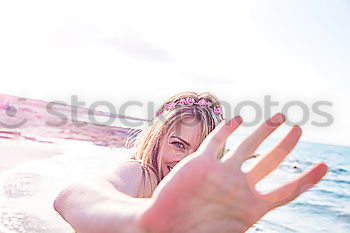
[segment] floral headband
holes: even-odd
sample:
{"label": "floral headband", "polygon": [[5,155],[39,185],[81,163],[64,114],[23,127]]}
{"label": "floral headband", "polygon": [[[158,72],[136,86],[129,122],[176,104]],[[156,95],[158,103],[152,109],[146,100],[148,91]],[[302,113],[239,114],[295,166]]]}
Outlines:
{"label": "floral headband", "polygon": [[[213,105],[211,101],[204,99],[199,99],[196,103],[195,99],[188,97],[189,98],[184,98],[179,100],[179,101],[169,103],[164,106],[161,110],[157,112],[156,117],[165,111],[173,109],[178,106],[189,105],[195,105],[211,107]],[[215,114],[220,115],[223,120],[223,112],[221,108],[219,107],[215,108],[211,108]]]}

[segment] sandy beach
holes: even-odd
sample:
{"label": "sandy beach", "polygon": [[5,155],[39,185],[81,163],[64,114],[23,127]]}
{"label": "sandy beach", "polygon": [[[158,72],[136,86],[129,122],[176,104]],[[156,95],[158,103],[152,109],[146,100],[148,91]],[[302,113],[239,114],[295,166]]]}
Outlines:
{"label": "sandy beach", "polygon": [[[139,130],[113,126],[99,125],[82,121],[73,121],[68,117],[66,124],[51,126],[46,123],[55,122],[62,120],[48,113],[46,108],[48,102],[0,94],[0,218],[0,232],[6,233],[18,232],[45,233],[72,232],[71,228],[54,210],[52,204],[59,191],[72,182],[82,179],[86,179],[90,176],[98,176],[112,168],[115,163],[122,158],[122,150],[128,139],[136,135]],[[90,112],[84,108],[75,109],[80,119],[87,119],[90,114],[108,117],[123,117],[125,116],[111,116],[103,112]],[[55,111],[69,116],[73,106],[65,105],[56,105]],[[76,126],[83,123],[85,126]],[[131,119],[138,119],[125,117]]]}
{"label": "sandy beach", "polygon": [[27,140],[19,139],[12,140],[4,139],[0,139],[0,172],[5,171],[28,161],[38,160],[43,159],[49,158],[55,155],[62,153],[62,151],[57,143],[45,143]]}
{"label": "sandy beach", "polygon": [[101,175],[112,169],[116,163],[127,156],[127,149],[115,149],[107,147],[97,146],[89,142],[66,140],[57,140],[51,143],[46,143],[20,139],[0,139],[0,146],[1,153],[0,160],[1,165],[0,178],[0,232],[5,233],[19,232],[42,233],[71,233],[72,229],[59,215],[53,208],[53,202],[59,191],[68,184],[79,180]]}

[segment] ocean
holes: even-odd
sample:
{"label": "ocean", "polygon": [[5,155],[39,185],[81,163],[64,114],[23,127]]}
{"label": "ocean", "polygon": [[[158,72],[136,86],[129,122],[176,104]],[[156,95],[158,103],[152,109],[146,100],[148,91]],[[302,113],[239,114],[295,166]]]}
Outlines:
{"label": "ocean", "polygon": [[260,185],[261,190],[267,190],[277,186],[299,175],[316,163],[321,162],[325,162],[329,167],[329,171],[325,177],[315,186],[285,206],[278,208],[265,215],[263,219],[254,226],[249,232],[263,232],[274,233],[283,232],[318,233],[325,232],[341,233],[350,232],[350,147],[330,145],[306,142],[299,142],[295,149],[280,166],[280,167],[265,179]]}
{"label": "ocean", "polygon": [[[99,175],[113,168],[113,165],[128,155],[128,149],[122,149],[99,146],[86,142],[63,140],[59,142],[63,153],[46,158],[27,161],[0,173],[0,233],[71,233],[72,229],[53,209],[52,204],[57,193],[68,183]],[[306,142],[299,142],[297,146],[279,167],[279,168],[263,180],[257,187],[262,192],[278,186],[298,175],[309,168],[314,164],[323,161],[329,166],[329,171],[322,181],[289,204],[271,211],[249,230],[249,233],[257,232],[276,233],[286,232],[315,233],[325,232],[340,233],[350,232],[350,147],[321,144]],[[276,139],[268,139],[257,152],[262,153],[275,143]],[[244,166],[248,166],[254,160],[249,160]],[[12,153],[7,156],[16,156]]]}

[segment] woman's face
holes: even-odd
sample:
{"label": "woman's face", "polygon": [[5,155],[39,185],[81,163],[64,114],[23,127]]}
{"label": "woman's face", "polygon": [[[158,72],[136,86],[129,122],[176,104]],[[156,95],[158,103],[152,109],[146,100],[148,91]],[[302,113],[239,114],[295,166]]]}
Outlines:
{"label": "woman's face", "polygon": [[159,156],[161,156],[161,167],[163,175],[167,175],[170,171],[177,163],[190,154],[196,151],[199,146],[201,142],[201,138],[202,126],[201,122],[192,118],[184,118],[183,120],[176,124],[169,130],[165,136],[161,139],[160,144]]}

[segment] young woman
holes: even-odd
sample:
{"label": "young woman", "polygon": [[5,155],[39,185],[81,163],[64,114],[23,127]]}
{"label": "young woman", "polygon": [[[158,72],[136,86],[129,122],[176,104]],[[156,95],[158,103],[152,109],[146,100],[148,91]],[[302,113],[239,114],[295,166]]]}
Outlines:
{"label": "young woman", "polygon": [[283,114],[277,114],[263,124],[234,151],[225,151],[225,142],[228,136],[241,124],[242,120],[239,116],[224,122],[220,103],[216,97],[208,93],[198,94],[193,92],[179,93],[164,103],[150,127],[141,132],[133,143],[135,151],[129,161],[118,165],[114,172],[104,177],[82,183],[71,185],[63,190],[55,200],[54,207],[69,224],[79,233],[98,232],[108,233],[129,232],[141,233],[214,232],[244,232],[270,210],[287,203],[318,182],[327,173],[327,166],[321,162],[296,179],[272,191],[262,194],[255,190],[255,185],[278,166],[296,144],[301,134],[301,129],[296,125],[279,144],[268,153],[264,155],[246,172],[241,171],[242,163],[252,155],[265,138],[285,121]]}

